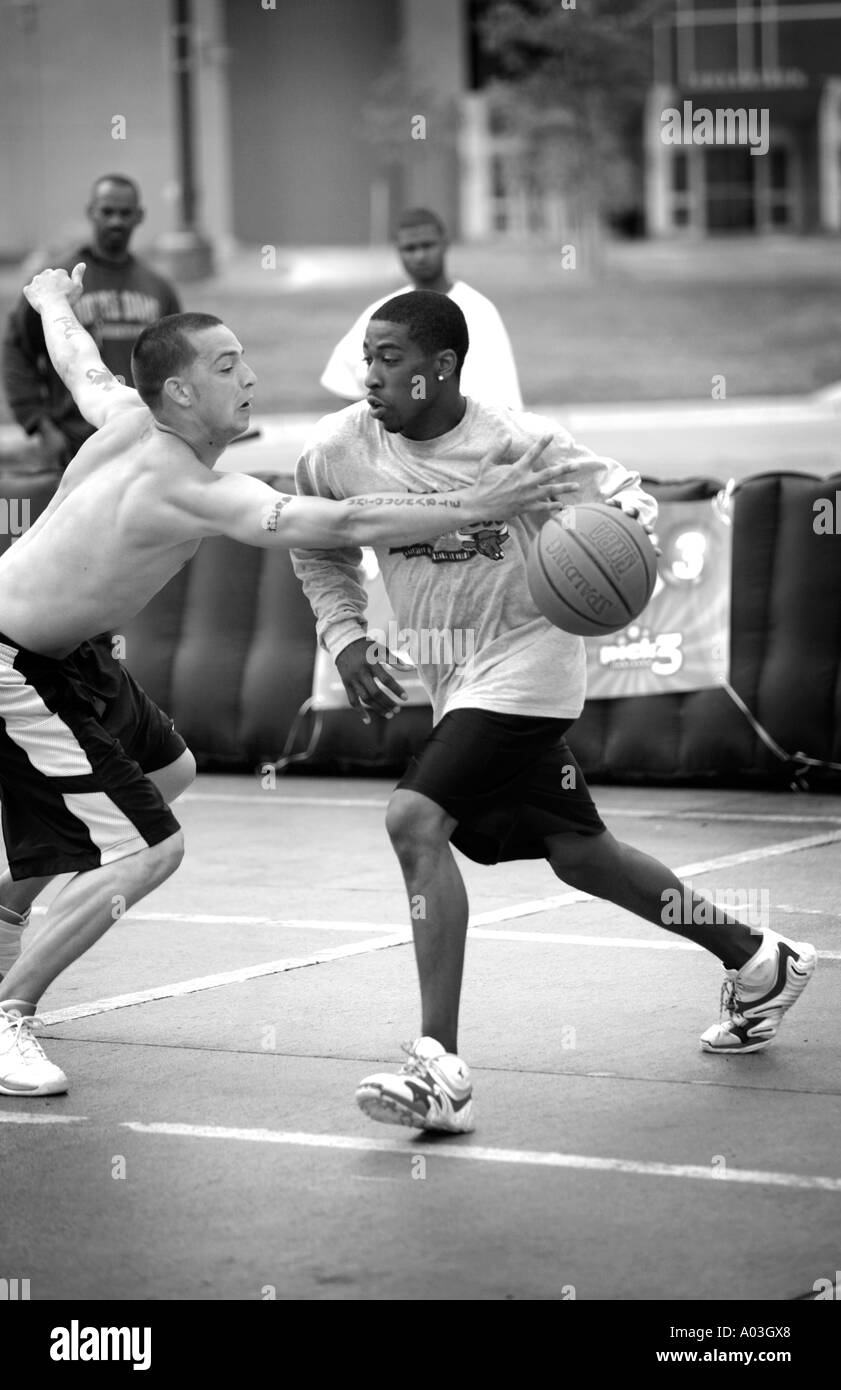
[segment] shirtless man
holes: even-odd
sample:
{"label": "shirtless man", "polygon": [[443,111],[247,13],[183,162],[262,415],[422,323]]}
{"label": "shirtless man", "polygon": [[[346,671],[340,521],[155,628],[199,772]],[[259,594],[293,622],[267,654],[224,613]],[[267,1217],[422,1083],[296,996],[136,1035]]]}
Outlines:
{"label": "shirtless man", "polygon": [[51,359],[95,433],[74,457],[46,511],[0,559],[0,775],[6,848],[14,879],[74,874],[51,904],[41,931],[11,966],[0,991],[0,1094],[38,1096],[66,1091],[65,1074],[47,1059],[32,1031],[38,999],[57,976],[100,938],[113,922],[115,900],[123,912],[172,875],[183,857],[183,833],[160,791],[103,724],[90,693],[78,682],[77,649],[95,634],[120,629],[191,558],[204,536],[223,535],[260,547],[322,547],[430,541],[456,508],[460,525],[554,507],[577,487],[569,467],[536,468],[550,435],[533,444],[511,467],[498,466],[511,444],[507,439],[483,459],[471,486],[442,493],[371,495],[335,500],[289,497],[246,475],[211,471],[227,445],[248,428],[256,378],[234,333],[212,315],[169,315],[146,328],[135,342],[132,367],[136,390],[121,385],[103,364],[95,344],[71,309],[83,291],[83,263],[72,270],[42,270],[24,290],[28,301],[40,312]]}

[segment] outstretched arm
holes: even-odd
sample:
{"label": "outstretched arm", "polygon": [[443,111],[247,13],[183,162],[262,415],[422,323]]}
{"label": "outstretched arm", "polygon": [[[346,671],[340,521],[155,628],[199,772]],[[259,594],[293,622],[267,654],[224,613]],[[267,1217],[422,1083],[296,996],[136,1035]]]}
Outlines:
{"label": "outstretched arm", "polygon": [[341,501],[281,494],[255,478],[240,474],[212,474],[179,496],[179,505],[189,512],[194,535],[223,534],[252,545],[307,549],[409,544],[433,539],[459,527],[491,518],[504,520],[525,511],[556,507],[578,490],[568,463],[540,469],[536,466],[551,437],[536,440],[514,464],[502,463],[511,446],[507,439],[483,459],[476,482],[460,490],[428,494],[376,494],[355,496]]}
{"label": "outstretched arm", "polygon": [[65,383],[82,415],[98,429],[118,411],[143,405],[138,393],[117,380],[103,362],[94,340],[78,321],[72,307],[82,293],[84,264],[75,265],[71,276],[63,269],[41,271],[24,289],[24,296],[41,317],[46,346],[55,369]]}

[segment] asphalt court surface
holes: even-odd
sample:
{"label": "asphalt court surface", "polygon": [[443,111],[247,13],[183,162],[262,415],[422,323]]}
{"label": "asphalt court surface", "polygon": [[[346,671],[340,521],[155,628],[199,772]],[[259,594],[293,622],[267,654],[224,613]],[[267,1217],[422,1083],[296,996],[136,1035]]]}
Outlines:
{"label": "asphalt court surface", "polygon": [[352,1100],[360,1076],[400,1059],[400,1044],[417,1033],[417,988],[402,881],[382,824],[391,782],[287,777],[270,792],[254,777],[205,777],[177,805],[188,843],[183,867],[57,981],[42,1001],[44,1048],[71,1078],[67,1097],[0,1101],[0,1142],[5,1152],[4,1265],[30,1279],[31,1299],[540,1300],[794,1300],[841,1267],[841,1059],[837,990],[841,959],[841,797],[784,793],[596,787],[596,801],[613,833],[662,859],[704,892],[740,892],[740,914],[768,911],[772,927],[819,948],[817,975],[767,1052],[739,1059],[701,1054],[697,1036],[717,1018],[721,969],[711,956],[607,903],[581,899],[538,862],[483,868],[460,858],[472,902],[460,1050],[474,1072],[478,1129],[470,1136],[439,1138],[369,1122]]}

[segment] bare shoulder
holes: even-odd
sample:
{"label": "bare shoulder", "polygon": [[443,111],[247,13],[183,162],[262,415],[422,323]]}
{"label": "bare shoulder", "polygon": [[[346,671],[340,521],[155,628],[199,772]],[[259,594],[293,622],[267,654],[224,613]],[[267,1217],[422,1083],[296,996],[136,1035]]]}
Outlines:
{"label": "bare shoulder", "polygon": [[120,408],[109,416],[107,420],[99,426],[94,437],[105,441],[126,438],[139,440],[142,436],[150,438],[153,432],[153,417],[149,409],[132,390],[131,395],[134,399],[127,399],[120,404]]}

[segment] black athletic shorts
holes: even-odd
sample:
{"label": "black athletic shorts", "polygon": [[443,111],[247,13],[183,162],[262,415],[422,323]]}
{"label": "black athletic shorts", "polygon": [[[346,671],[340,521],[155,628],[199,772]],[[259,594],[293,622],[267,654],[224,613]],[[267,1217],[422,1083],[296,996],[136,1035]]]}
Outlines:
{"label": "black athletic shorts", "polygon": [[187,748],[185,741],[175,730],[173,720],[152,701],[119,659],[113,655],[113,640],[111,634],[104,634],[81,644],[65,661],[69,674],[72,661],[74,683],[99,711],[102,724],[122,745],[125,752],[136,761],[145,773],[157,771],[173,763]]}
{"label": "black athletic shorts", "polygon": [[419,755],[413,759],[398,786],[427,796],[459,822],[451,838],[452,844],[475,862],[490,864],[510,860],[547,857],[546,837],[564,833],[599,834],[605,830],[581,771],[563,735],[574,721],[517,716],[475,708],[450,711],[435,727]]}
{"label": "black athletic shorts", "polygon": [[[130,748],[133,742],[156,759],[167,742],[147,707],[152,704],[126,673],[115,670],[99,683],[109,698],[92,687],[94,665],[105,657],[80,648],[59,661],[32,653],[0,634],[0,788],[3,830],[10,870],[14,879],[88,870],[107,864],[165,840],[179,829],[179,824]],[[105,722],[120,716],[120,738]],[[129,724],[132,709],[137,721]]]}

